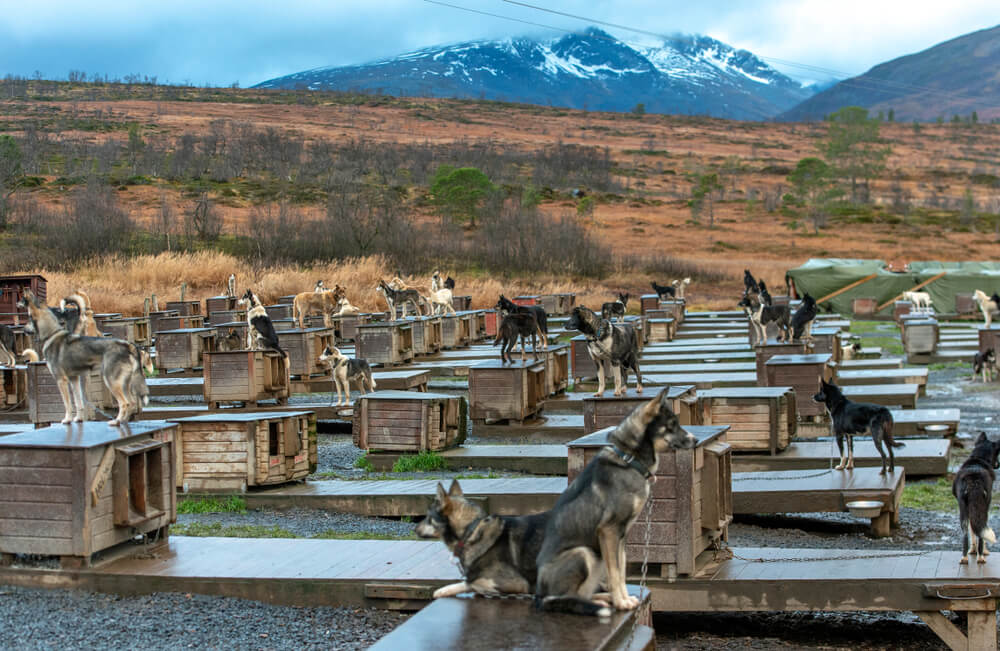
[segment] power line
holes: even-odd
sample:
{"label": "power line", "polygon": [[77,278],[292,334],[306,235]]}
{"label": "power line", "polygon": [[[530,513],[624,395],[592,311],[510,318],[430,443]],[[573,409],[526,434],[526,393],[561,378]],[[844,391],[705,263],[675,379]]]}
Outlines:
{"label": "power line", "polygon": [[[506,3],[579,20],[663,39],[668,39],[665,35],[650,31],[552,9],[517,0],[500,0]],[[863,81],[869,83],[880,83],[901,90],[916,90],[939,95],[954,99],[970,100],[974,99],[967,95],[928,87],[924,87],[886,79],[869,79]],[[859,77],[859,75],[802,63],[755,54],[759,58],[767,61],[771,61],[785,65],[828,74],[834,77]],[[840,83],[870,90],[875,90],[878,88],[867,87],[862,83],[854,83],[855,79],[843,79]]]}

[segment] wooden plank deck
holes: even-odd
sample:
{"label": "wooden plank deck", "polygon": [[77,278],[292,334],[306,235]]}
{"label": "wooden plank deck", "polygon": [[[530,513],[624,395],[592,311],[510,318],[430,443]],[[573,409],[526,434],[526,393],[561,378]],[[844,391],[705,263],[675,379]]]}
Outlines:
{"label": "wooden plank deck", "polygon": [[650,364],[665,365],[671,364],[716,363],[723,362],[727,363],[748,362],[755,362],[755,352],[749,349],[741,351],[725,351],[721,352],[711,351],[705,351],[685,353],[664,353],[656,351],[647,352],[645,349],[640,355],[640,369]]}
{"label": "wooden plank deck", "polygon": [[853,385],[841,387],[844,395],[853,401],[866,402],[888,406],[903,407],[912,409],[916,407],[920,386],[916,384],[882,384],[878,385]]}
{"label": "wooden plank deck", "polygon": [[564,442],[577,438],[583,434],[584,421],[582,413],[549,413],[537,418],[530,419],[521,424],[514,423],[504,424],[489,424],[473,421],[472,436],[488,438],[492,437],[517,438],[529,441],[552,443]]}
{"label": "wooden plank deck", "polygon": [[[732,455],[733,472],[769,472],[783,470],[816,470],[825,469],[840,462],[835,440],[826,441],[798,441],[791,444],[782,452],[774,456],[756,453],[740,453]],[[905,447],[894,449],[896,465],[905,467],[909,476],[939,476],[947,474],[951,443],[949,439],[914,439],[906,441]],[[881,468],[881,459],[870,437],[855,437],[855,465],[862,468]]]}
{"label": "wooden plank deck", "polygon": [[839,386],[866,384],[918,384],[921,388],[921,392],[925,393],[928,375],[928,369],[924,367],[904,367],[906,368],[847,370],[838,369],[834,382]]}

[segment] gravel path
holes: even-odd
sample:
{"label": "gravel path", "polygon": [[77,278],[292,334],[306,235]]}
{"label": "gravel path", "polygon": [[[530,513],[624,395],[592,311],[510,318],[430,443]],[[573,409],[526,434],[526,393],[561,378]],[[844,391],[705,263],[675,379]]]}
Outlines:
{"label": "gravel path", "polygon": [[274,606],[240,599],[173,593],[126,597],[67,590],[47,590],[0,586],[0,620],[3,624],[0,648],[21,650],[36,649],[163,649],[194,648],[231,649],[365,649],[407,619],[408,615],[376,609],[337,608],[305,608]]}
{"label": "gravel path", "polygon": [[298,537],[314,537],[320,534],[332,532],[343,534],[356,534],[361,532],[383,536],[408,537],[413,534],[415,524],[397,519],[361,516],[314,509],[293,508],[285,510],[249,510],[245,513],[220,513],[182,514],[178,515],[178,524],[185,525],[199,524],[210,525],[218,524],[223,527],[242,526],[279,527],[294,534]]}

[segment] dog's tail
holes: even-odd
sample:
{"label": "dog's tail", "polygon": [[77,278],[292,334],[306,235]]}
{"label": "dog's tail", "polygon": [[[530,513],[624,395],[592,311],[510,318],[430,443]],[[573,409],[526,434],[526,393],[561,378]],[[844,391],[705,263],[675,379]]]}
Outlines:
{"label": "dog's tail", "polygon": [[22,351],[21,356],[29,362],[40,362],[40,355],[33,349],[29,348]]}
{"label": "dog's tail", "polygon": [[535,608],[542,611],[557,612],[602,617],[610,617],[613,611],[606,605],[573,596],[550,596],[542,597],[535,595],[534,600]]}
{"label": "dog's tail", "polygon": [[905,442],[894,440],[893,433],[894,422],[891,413],[888,409],[884,409],[882,413],[879,416],[880,423],[884,438],[887,444],[895,448],[905,447]]}
{"label": "dog's tail", "polygon": [[368,384],[371,390],[374,391],[376,390],[376,384],[373,378],[372,371],[369,365],[365,370],[365,375]]}

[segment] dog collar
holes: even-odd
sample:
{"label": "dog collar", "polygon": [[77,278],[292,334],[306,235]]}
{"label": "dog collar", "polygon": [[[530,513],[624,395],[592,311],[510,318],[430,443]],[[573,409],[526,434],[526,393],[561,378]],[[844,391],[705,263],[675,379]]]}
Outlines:
{"label": "dog collar", "polygon": [[653,476],[652,472],[641,462],[633,455],[623,452],[617,446],[613,445],[606,446],[627,464],[641,474],[647,480],[651,479]]}

